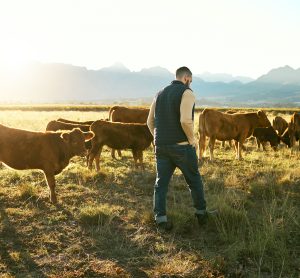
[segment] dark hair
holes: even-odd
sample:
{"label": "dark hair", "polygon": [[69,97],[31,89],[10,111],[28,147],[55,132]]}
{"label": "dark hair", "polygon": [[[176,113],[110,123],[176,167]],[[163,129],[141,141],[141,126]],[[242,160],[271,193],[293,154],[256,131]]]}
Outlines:
{"label": "dark hair", "polygon": [[181,67],[177,69],[176,72],[176,78],[181,78],[185,76],[186,75],[190,77],[192,76],[192,73],[189,68],[185,67]]}

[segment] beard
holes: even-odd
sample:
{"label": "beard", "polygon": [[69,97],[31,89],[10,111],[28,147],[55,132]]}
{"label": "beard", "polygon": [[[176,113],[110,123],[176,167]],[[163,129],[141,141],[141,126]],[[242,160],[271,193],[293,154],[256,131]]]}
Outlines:
{"label": "beard", "polygon": [[190,81],[186,81],[185,84],[185,85],[189,87],[191,82]]}

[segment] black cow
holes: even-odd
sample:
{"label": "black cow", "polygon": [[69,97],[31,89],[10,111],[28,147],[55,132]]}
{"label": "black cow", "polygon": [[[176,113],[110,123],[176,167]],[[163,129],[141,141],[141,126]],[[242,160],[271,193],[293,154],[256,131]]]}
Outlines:
{"label": "black cow", "polygon": [[259,127],[254,129],[253,136],[257,138],[256,139],[258,149],[260,149],[260,145],[262,145],[264,151],[265,150],[265,144],[268,142],[270,142],[271,147],[276,151],[281,139],[279,135],[276,132],[273,127]]}

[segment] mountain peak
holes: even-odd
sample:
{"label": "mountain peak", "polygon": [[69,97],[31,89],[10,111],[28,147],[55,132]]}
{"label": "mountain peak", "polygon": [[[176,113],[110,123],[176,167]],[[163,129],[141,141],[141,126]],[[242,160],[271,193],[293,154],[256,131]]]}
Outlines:
{"label": "mountain peak", "polygon": [[118,72],[129,73],[130,71],[124,64],[120,62],[117,62],[112,65],[111,66],[102,68],[101,70],[112,72]]}
{"label": "mountain peak", "polygon": [[169,70],[168,70],[165,68],[158,66],[154,66],[156,67],[144,68],[139,72],[143,74],[148,74],[154,76],[173,75],[172,74]]}
{"label": "mountain peak", "polygon": [[257,79],[258,82],[271,83],[291,84],[294,83],[299,84],[300,82],[300,76],[299,71],[298,71],[287,65],[282,67],[281,67],[270,70],[267,74],[263,75]]}

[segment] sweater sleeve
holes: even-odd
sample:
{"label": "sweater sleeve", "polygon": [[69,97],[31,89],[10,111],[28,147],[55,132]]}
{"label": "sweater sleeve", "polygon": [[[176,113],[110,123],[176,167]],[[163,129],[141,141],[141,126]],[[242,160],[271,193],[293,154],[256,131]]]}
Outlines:
{"label": "sweater sleeve", "polygon": [[154,121],[154,115],[156,103],[155,99],[154,99],[151,105],[147,120],[147,125],[149,129],[153,136],[154,136],[154,126],[155,128]]}
{"label": "sweater sleeve", "polygon": [[196,144],[196,140],[194,136],[194,124],[192,116],[192,112],[195,102],[195,97],[192,91],[188,89],[185,91],[182,96],[180,108],[180,120],[182,128],[188,139],[189,143],[190,144],[195,146]]}

